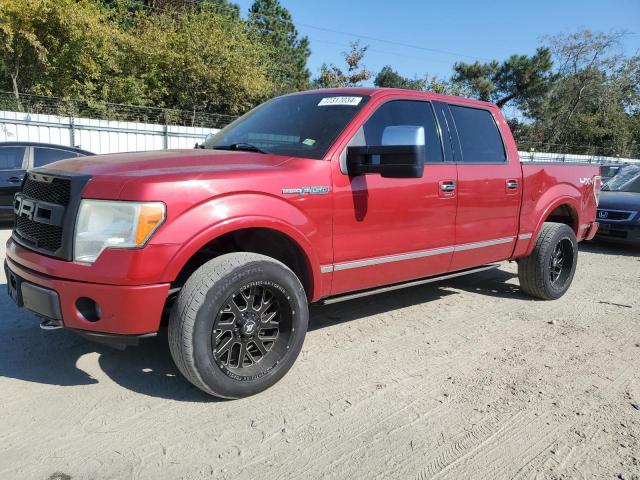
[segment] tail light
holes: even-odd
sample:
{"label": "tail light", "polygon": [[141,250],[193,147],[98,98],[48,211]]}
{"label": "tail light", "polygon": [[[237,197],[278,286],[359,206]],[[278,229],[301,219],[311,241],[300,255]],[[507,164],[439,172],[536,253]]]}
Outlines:
{"label": "tail light", "polygon": [[602,178],[600,175],[597,175],[593,177],[593,187],[596,206],[599,204],[599,198],[601,190],[603,185]]}

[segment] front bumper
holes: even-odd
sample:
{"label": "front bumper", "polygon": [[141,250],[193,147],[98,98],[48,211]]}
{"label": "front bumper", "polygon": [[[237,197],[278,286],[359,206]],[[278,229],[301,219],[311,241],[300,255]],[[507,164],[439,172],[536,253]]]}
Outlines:
{"label": "front bumper", "polygon": [[[64,327],[83,331],[87,333],[96,333],[139,336],[157,332],[159,328],[170,286],[168,283],[132,286],[111,285],[81,282],[48,276],[23,267],[8,257],[5,261],[8,285],[11,292],[11,281],[16,282],[18,290],[15,294],[18,305],[30,310],[40,316],[61,322]],[[96,309],[87,309],[87,305],[95,305]]]}
{"label": "front bumper", "polygon": [[624,223],[604,222],[600,221],[600,227],[596,236],[595,239],[609,242],[613,242],[637,245],[640,245],[640,224],[637,223],[633,224]]}

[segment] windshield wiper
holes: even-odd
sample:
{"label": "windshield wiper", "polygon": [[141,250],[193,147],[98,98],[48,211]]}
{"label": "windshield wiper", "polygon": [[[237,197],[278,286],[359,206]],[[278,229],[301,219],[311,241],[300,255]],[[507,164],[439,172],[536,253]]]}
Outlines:
{"label": "windshield wiper", "polygon": [[265,154],[269,153],[265,151],[252,144],[243,142],[238,143],[234,143],[229,145],[222,145],[211,147],[215,150],[222,150],[243,151],[249,151]]}

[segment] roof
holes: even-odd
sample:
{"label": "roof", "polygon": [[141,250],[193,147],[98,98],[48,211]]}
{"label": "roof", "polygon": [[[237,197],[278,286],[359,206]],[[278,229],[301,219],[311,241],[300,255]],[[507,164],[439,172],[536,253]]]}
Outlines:
{"label": "roof", "polygon": [[480,100],[463,97],[439,94],[433,92],[394,88],[357,87],[349,87],[345,88],[338,88],[310,90],[292,93],[291,95],[321,93],[336,95],[356,95],[369,96],[373,97],[390,93],[401,94],[414,97],[422,97],[426,99],[447,102],[458,102],[468,104],[474,104],[486,106],[496,106],[493,103]]}

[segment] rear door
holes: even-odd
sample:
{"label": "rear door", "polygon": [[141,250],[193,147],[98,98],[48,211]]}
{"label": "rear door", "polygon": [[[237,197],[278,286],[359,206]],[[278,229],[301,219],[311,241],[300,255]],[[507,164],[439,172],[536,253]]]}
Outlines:
{"label": "rear door", "polygon": [[451,270],[459,270],[509,258],[512,253],[518,229],[522,190],[522,171],[518,158],[507,158],[507,151],[492,110],[460,105],[449,104],[447,115],[450,125],[458,170],[458,206],[456,220],[456,245],[452,261]]}
{"label": "rear door", "polygon": [[25,174],[28,160],[27,158],[28,148],[23,146],[0,146],[0,215],[4,216],[11,215],[13,208],[13,198],[15,193],[19,191]]}

